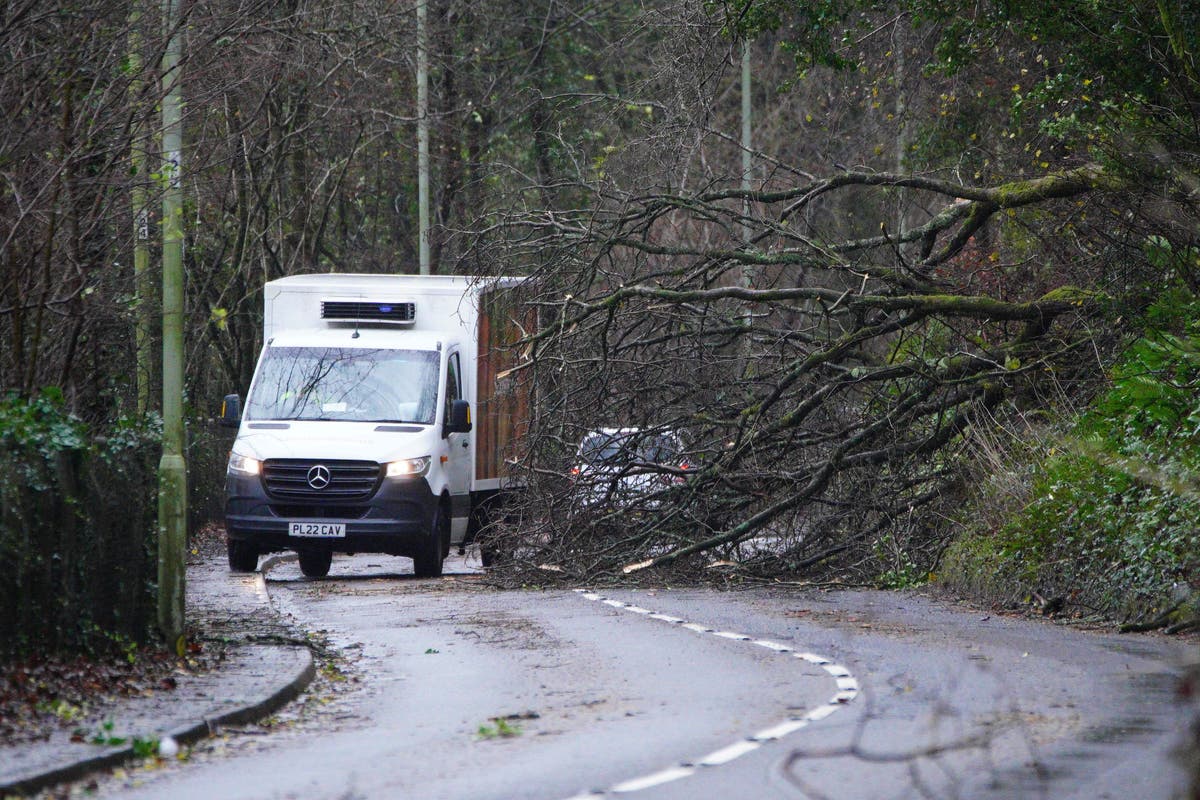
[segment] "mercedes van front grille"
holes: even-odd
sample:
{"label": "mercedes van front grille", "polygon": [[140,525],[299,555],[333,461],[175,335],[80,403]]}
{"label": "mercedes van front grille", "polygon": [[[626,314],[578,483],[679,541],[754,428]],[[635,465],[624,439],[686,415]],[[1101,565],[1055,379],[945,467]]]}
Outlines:
{"label": "mercedes van front grille", "polygon": [[368,499],[373,495],[379,484],[382,472],[380,464],[370,461],[347,461],[339,460],[319,461],[308,459],[269,459],[263,463],[263,477],[268,494],[273,498],[292,501],[313,501],[339,503]]}

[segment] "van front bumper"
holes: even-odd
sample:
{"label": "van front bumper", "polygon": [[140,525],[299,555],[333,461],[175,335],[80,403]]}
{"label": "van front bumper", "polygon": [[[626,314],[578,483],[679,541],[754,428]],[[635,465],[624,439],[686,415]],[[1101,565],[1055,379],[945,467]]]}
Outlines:
{"label": "van front bumper", "polygon": [[[250,543],[261,553],[276,551],[321,548],[345,553],[372,552],[409,556],[419,553],[431,534],[437,500],[424,478],[383,479],[371,498],[348,503],[327,503],[311,499],[300,502],[282,501],[269,496],[259,476],[244,476],[229,474],[226,489],[225,525],[229,539]],[[345,527],[345,537],[296,537],[288,534],[291,522],[342,523]]]}

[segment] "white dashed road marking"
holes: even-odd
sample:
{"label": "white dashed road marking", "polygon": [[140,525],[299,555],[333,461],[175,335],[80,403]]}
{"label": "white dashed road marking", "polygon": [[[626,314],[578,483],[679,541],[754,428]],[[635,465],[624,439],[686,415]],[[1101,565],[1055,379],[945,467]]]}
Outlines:
{"label": "white dashed road marking", "polygon": [[703,634],[738,641],[803,660],[821,668],[835,680],[838,691],[825,703],[803,714],[791,714],[787,719],[693,761],[686,761],[653,773],[629,779],[606,789],[581,793],[569,800],[581,800],[635,792],[685,778],[701,770],[726,764],[759,748],[763,743],[775,741],[829,716],[856,697],[860,691],[858,682],[845,667],[816,654],[805,652],[796,652],[789,646],[773,641],[757,639],[737,632],[716,630],[710,627],[606,597],[590,590],[574,590],[583,598]]}

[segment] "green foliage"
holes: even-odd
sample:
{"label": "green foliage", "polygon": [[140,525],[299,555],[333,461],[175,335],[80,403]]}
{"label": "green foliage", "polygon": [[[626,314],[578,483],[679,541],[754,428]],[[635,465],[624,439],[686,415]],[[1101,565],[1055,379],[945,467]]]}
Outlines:
{"label": "green foliage", "polygon": [[1146,313],[1146,333],[1130,345],[1111,372],[1111,387],[1079,417],[1073,433],[1035,465],[1028,504],[995,532],[977,531],[954,545],[944,567],[950,581],[984,593],[1018,599],[1035,593],[1073,598],[1082,605],[1114,614],[1133,615],[1164,606],[1174,583],[1195,580],[1200,573],[1200,374],[1200,300],[1185,292],[1172,289]]}
{"label": "green foliage", "polygon": [[925,585],[929,579],[928,573],[912,564],[907,564],[901,568],[889,570],[877,576],[875,583],[879,589],[907,589]]}
{"label": "green foliage", "polygon": [[1111,373],[1112,389],[1081,422],[1081,434],[1110,441],[1114,452],[1141,457],[1156,451],[1169,452],[1172,459],[1182,459],[1189,467],[1195,464],[1192,440],[1200,430],[1200,301],[1181,290],[1174,290],[1147,311],[1147,329],[1144,336],[1133,343]]}
{"label": "green foliage", "polygon": [[0,442],[48,457],[63,450],[78,449],[85,447],[86,426],[64,410],[62,392],[56,387],[49,387],[42,390],[41,394],[33,399],[26,401],[11,393],[0,400]]}
{"label": "green foliage", "polygon": [[[1162,141],[1190,134],[1191,108],[1200,87],[1194,56],[1200,49],[1200,5],[1182,0],[1135,0],[1131,2],[1081,0],[1047,3],[1034,0],[907,0],[889,5],[869,0],[824,0],[814,3],[790,3],[783,0],[727,0],[722,5],[728,31],[751,38],[770,31],[794,54],[799,74],[816,64],[841,68],[856,66],[863,41],[891,24],[908,25],[933,42],[923,72],[933,80],[963,80],[972,87],[993,86],[968,101],[980,107],[1000,103],[1008,108],[999,123],[1072,149],[1086,151],[1149,134]],[[915,147],[929,158],[943,155],[955,161],[965,141],[974,141],[982,118],[961,105],[952,113],[926,119]],[[978,169],[970,160],[957,166]]]}
{"label": "green foliage", "polygon": [[135,662],[139,643],[146,641],[154,611],[156,479],[160,423],[154,418],[118,420],[99,432],[65,410],[60,392],[44,391],[29,401],[10,395],[0,400],[0,457],[9,468],[0,475],[0,558],[9,567],[0,576],[0,657],[39,652],[80,651],[115,653]]}
{"label": "green foliage", "polygon": [[145,759],[157,757],[159,749],[159,740],[152,737],[133,737],[131,744],[135,758]]}
{"label": "green foliage", "polygon": [[85,709],[62,698],[58,698],[52,701],[47,701],[37,704],[37,711],[51,714],[65,722],[74,722],[82,718],[86,713]]}
{"label": "green foliage", "polygon": [[99,746],[114,747],[124,745],[128,738],[115,734],[115,723],[111,720],[105,720],[91,734],[87,740],[90,743]]}
{"label": "green foliage", "polygon": [[501,717],[491,719],[492,725],[484,724],[480,725],[477,731],[478,739],[512,738],[521,735],[522,731],[520,726],[511,723],[508,719]]}
{"label": "green foliage", "polygon": [[1043,472],[1034,488],[1035,498],[1002,534],[1001,557],[1022,566],[1021,573],[1030,588],[1044,593],[1067,594],[1081,590],[1091,598],[1090,603],[1112,611],[1153,606],[1156,599],[1168,593],[1173,582],[1200,569],[1199,497],[1181,497],[1160,487],[1148,485],[1123,469],[1110,467],[1091,456],[1057,455],[1043,465]]}

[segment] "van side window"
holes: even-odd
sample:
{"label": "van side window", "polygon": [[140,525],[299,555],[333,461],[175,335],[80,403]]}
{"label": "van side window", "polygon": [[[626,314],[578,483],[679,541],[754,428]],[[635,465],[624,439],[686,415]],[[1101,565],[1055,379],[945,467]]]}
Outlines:
{"label": "van side window", "polygon": [[463,394],[461,389],[459,355],[458,353],[454,353],[449,356],[447,370],[446,404],[444,416],[444,419],[449,420],[451,406],[454,400],[462,399]]}

